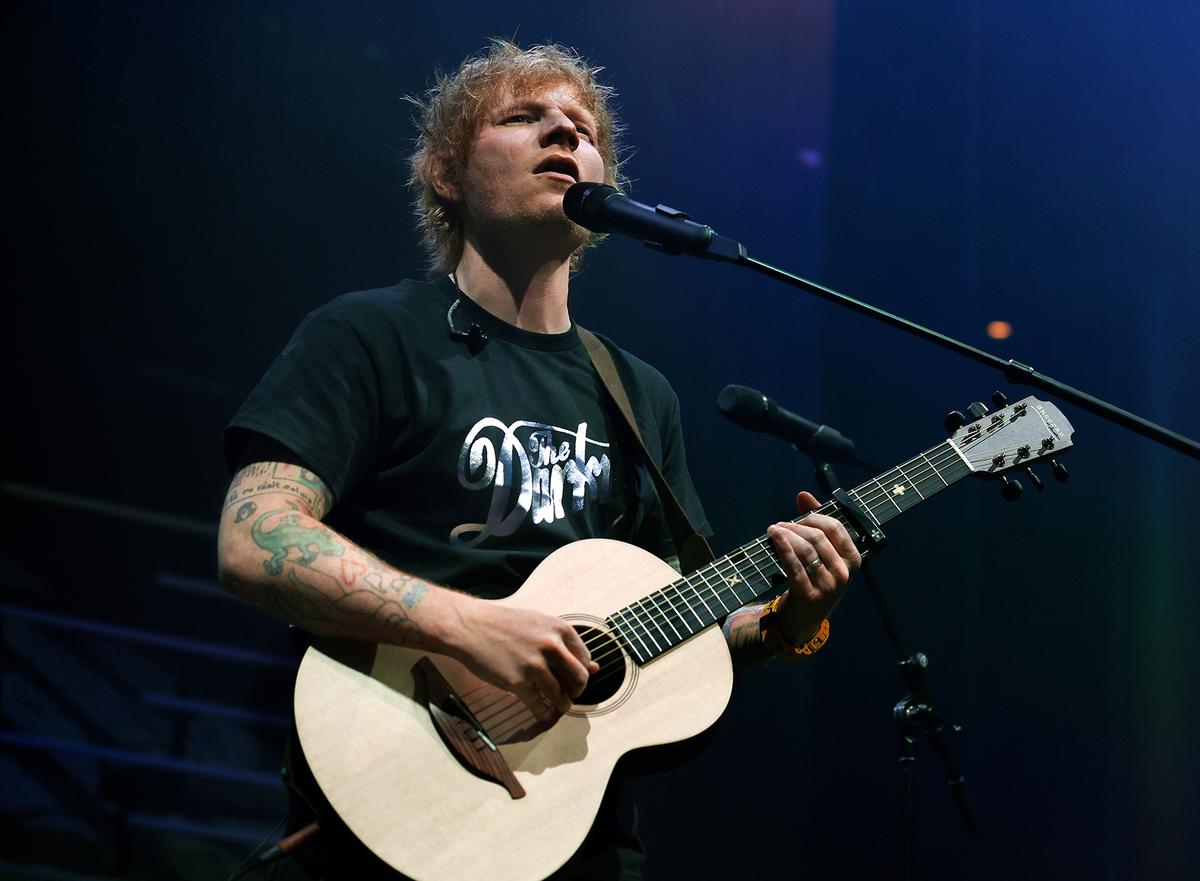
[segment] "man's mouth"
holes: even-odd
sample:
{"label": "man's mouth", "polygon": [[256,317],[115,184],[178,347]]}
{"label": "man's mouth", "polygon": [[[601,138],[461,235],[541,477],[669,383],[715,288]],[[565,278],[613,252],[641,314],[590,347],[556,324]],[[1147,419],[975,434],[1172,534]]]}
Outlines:
{"label": "man's mouth", "polygon": [[539,163],[534,170],[534,174],[553,173],[565,175],[577,183],[579,179],[579,172],[577,164],[572,158],[565,156],[551,156]]}

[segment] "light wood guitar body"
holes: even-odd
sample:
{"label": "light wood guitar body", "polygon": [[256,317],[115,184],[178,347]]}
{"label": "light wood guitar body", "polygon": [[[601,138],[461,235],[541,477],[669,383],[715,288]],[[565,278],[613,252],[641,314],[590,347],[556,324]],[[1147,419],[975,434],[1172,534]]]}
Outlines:
{"label": "light wood guitar body", "polygon": [[[527,795],[514,799],[503,786],[470,773],[441,738],[421,697],[422,686],[412,670],[425,653],[405,648],[328,642],[309,649],[300,666],[295,695],[296,720],[303,751],[327,799],[356,836],[388,865],[418,881],[534,881],[555,872],[579,846],[593,822],[615,762],[629,750],[683,740],[713,725],[726,706],[733,686],[729,650],[718,627],[711,625],[640,667],[624,654],[622,672],[609,678],[618,690],[594,705],[580,704],[550,728],[539,733],[531,715],[516,698],[482,683],[450,658],[428,654],[490,734]],[[548,556],[516,594],[497,602],[556,615],[582,627],[602,627],[606,616],[679,578],[673,568],[644,550],[616,541],[593,539],[573,543]]]}

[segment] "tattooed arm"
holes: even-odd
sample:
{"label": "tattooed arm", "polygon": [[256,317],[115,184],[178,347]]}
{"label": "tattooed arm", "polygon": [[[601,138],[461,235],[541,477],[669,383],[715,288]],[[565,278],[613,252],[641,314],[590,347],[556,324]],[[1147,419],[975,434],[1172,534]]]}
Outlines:
{"label": "tattooed arm", "polygon": [[559,618],[525,610],[509,609],[426,581],[388,565],[321,522],[333,503],[333,495],[317,475],[296,465],[279,462],[257,462],[242,469],[232,480],[221,517],[218,542],[219,575],[225,588],[269,614],[314,634],[419,647],[456,658],[481,678],[520,696],[540,718],[551,718],[567,710],[596,668],[575,629]]}
{"label": "tattooed arm", "polygon": [[320,522],[331,506],[333,496],[317,475],[296,465],[277,462],[260,462],[245,467],[235,475],[226,499],[219,532],[218,549],[221,581],[230,591],[272,615],[312,633],[410,645],[420,645],[429,638],[412,613],[431,586],[393,570]]}
{"label": "tattooed arm", "polygon": [[753,603],[735,610],[727,616],[722,626],[734,663],[740,666],[756,663],[770,657],[763,644],[760,634],[760,616],[764,603]]}

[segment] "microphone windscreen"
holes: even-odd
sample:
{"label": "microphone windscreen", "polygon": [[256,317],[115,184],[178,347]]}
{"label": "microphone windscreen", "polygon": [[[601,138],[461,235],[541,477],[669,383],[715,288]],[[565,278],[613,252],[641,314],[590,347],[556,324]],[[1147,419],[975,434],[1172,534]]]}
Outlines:
{"label": "microphone windscreen", "polygon": [[615,188],[599,183],[585,181],[574,184],[568,188],[563,200],[563,210],[567,217],[575,223],[597,232],[608,232],[600,213],[608,195],[618,193]]}
{"label": "microphone windscreen", "polygon": [[724,387],[718,395],[717,406],[721,413],[736,424],[754,430],[762,430],[768,411],[768,399],[761,392],[747,387],[732,384]]}

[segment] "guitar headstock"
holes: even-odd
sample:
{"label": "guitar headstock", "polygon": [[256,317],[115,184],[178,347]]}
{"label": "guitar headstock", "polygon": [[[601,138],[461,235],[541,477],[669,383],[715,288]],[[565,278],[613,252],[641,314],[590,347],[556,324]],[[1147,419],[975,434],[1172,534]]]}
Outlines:
{"label": "guitar headstock", "polygon": [[[1031,464],[1044,460],[1051,461],[1054,476],[1060,481],[1066,480],[1066,470],[1055,460],[1072,446],[1073,428],[1055,404],[1028,397],[1020,401],[1002,406],[993,413],[985,415],[956,429],[949,440],[960,453],[973,473],[981,477],[1006,479],[1005,498],[1015,498],[1020,491],[1019,484],[1007,481],[1006,473],[1019,469],[1025,471],[1035,485],[1041,488],[1041,482],[1030,468]],[[971,414],[976,415],[976,407],[983,409],[981,405],[973,405]],[[1011,485],[1017,487],[1011,492],[1007,491]]]}

